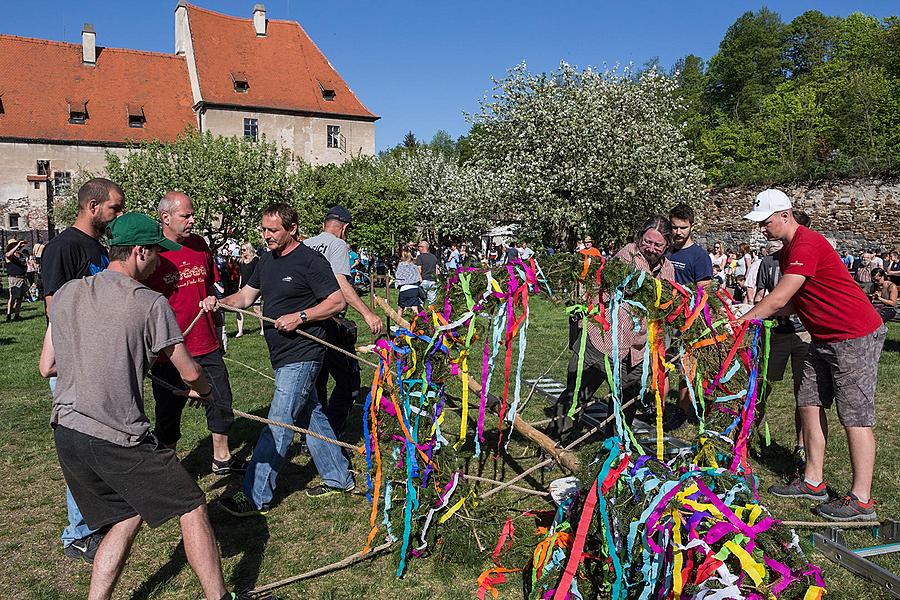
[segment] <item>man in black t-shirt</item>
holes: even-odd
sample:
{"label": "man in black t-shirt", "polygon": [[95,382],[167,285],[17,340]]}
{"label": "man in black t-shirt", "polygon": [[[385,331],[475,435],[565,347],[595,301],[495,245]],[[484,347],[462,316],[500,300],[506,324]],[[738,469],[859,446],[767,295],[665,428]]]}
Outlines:
{"label": "man in black t-shirt", "polygon": [[[107,251],[99,240],[106,230],[107,225],[124,211],[124,193],[119,185],[105,178],[94,178],[82,185],[77,194],[78,208],[74,224],[56,236],[46,244],[42,256],[42,276],[44,288],[46,312],[49,316],[53,295],[66,283],[72,280],[94,275],[105,269],[109,263]],[[91,562],[103,536],[88,527],[67,487],[68,525],[61,535],[66,556]],[[51,391],[55,386],[56,377],[50,379]]]}
{"label": "man in black t-shirt", "polygon": [[[288,204],[276,203],[263,210],[262,223],[263,237],[271,252],[262,256],[247,284],[236,293],[222,299],[223,304],[245,309],[252,305],[261,294],[265,297],[263,316],[275,321],[264,325],[265,336],[275,374],[275,392],[268,415],[270,420],[295,424],[333,440],[335,435],[318,401],[315,384],[324,356],[324,346],[295,332],[300,330],[324,340],[326,335],[322,322],[344,310],[346,303],[330,266],[324,256],[296,240],[298,216]],[[261,432],[244,479],[242,491],[220,501],[221,508],[236,516],[266,514],[274,494],[276,480],[293,438],[293,432],[277,426],[266,426]],[[324,483],[307,490],[309,497],[321,497],[355,488],[347,459],[336,445],[307,436],[309,451]],[[218,305],[214,298],[207,298],[200,304],[209,311]]]}

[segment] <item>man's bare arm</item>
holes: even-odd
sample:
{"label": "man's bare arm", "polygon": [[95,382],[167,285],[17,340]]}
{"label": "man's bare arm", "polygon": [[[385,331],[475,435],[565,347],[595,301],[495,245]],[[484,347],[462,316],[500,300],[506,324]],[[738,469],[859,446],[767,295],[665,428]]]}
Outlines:
{"label": "man's bare arm", "polygon": [[805,282],[806,278],[805,276],[794,274],[789,274],[782,277],[776,287],[749,311],[743,317],[744,320],[760,319],[765,319],[775,315],[783,314],[785,309],[791,310],[790,305],[791,300]]}
{"label": "man's bare arm", "polygon": [[43,345],[39,361],[39,370],[42,377],[47,378],[53,377],[57,375],[55,359],[55,350],[53,346],[51,332],[51,326],[48,325],[44,338]]}

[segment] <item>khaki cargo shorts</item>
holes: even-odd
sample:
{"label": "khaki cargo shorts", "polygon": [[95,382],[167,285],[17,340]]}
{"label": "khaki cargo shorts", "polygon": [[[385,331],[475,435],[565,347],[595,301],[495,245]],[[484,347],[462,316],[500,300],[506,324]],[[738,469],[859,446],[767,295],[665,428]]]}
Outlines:
{"label": "khaki cargo shorts", "polygon": [[797,399],[797,406],[818,406],[829,408],[836,401],[838,417],[843,427],[872,427],[875,423],[875,394],[878,364],[887,332],[887,328],[883,325],[871,334],[861,337],[833,343],[812,343],[804,365],[803,377]]}

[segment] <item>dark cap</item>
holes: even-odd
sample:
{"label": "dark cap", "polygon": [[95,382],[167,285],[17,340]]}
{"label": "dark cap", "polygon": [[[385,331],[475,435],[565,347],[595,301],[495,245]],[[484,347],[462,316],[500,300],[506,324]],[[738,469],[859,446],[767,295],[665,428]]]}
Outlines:
{"label": "dark cap", "polygon": [[341,205],[336,205],[328,210],[324,220],[327,221],[331,219],[335,219],[348,224],[352,224],[352,217],[349,211]]}
{"label": "dark cap", "polygon": [[107,230],[108,242],[110,246],[149,246],[158,245],[166,250],[177,251],[181,249],[181,245],[165,237],[158,222],[146,215],[135,212],[130,212],[122,215],[111,222]]}

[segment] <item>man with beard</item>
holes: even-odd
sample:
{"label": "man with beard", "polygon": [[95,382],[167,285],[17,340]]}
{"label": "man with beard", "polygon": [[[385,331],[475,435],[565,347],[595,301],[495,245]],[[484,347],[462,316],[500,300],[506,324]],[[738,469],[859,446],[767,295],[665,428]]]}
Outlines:
{"label": "man with beard", "polygon": [[[298,218],[296,211],[285,203],[274,203],[264,209],[261,222],[263,239],[271,251],[262,256],[248,283],[237,292],[223,299],[224,304],[246,309],[261,295],[265,298],[262,315],[276,322],[265,324],[265,336],[275,377],[275,390],[268,416],[270,420],[294,424],[333,440],[335,435],[318,401],[315,382],[323,362],[324,348],[321,344],[297,333],[301,330],[320,339],[326,338],[322,323],[345,309],[346,303],[328,261],[320,254],[297,240]],[[232,515],[241,517],[266,514],[274,495],[277,478],[293,438],[293,431],[270,425],[262,429],[243,482],[243,489],[232,496],[220,500],[221,507]],[[349,463],[338,446],[307,435],[308,450],[324,483],[307,489],[307,496],[318,498],[352,490],[356,485],[349,471]],[[216,298],[206,298],[203,304],[208,311],[216,308]]]}
{"label": "man with beard", "polygon": [[[612,335],[618,336],[618,358],[621,362],[621,374],[622,402],[627,401],[639,395],[641,386],[642,366],[647,339],[646,319],[629,304],[621,303],[618,309],[618,330],[606,332],[592,319],[588,321],[587,341],[578,401],[583,406],[607,380],[605,365],[607,358],[612,362]],[[669,220],[662,216],[657,215],[650,218],[636,233],[633,241],[621,249],[613,258],[631,265],[655,277],[670,280],[676,278],[673,264],[664,256],[672,244],[672,228]],[[567,386],[558,399],[556,407],[557,429],[560,439],[569,434],[573,427],[572,420],[565,416],[571,405],[578,373],[580,342],[579,336],[569,336],[573,353],[568,365]],[[637,411],[637,403],[633,403],[625,411],[626,423],[630,426]],[[594,302],[601,301],[608,307],[611,299],[605,293],[603,298],[595,298]],[[632,315],[637,317],[642,325],[636,332],[633,325]]]}
{"label": "man with beard", "polygon": [[[174,312],[182,332],[186,330],[197,315],[202,300],[215,295],[214,284],[219,279],[212,252],[203,238],[192,232],[195,220],[192,199],[182,192],[170,191],[159,202],[158,210],[164,236],[181,247],[178,251],[167,250],[160,253],[159,266],[147,280],[145,285],[166,297]],[[233,460],[229,447],[228,433],[234,419],[232,408],[232,392],[217,329],[215,319],[221,319],[221,313],[204,313],[185,336],[184,344],[190,354],[201,367],[213,391],[213,401],[206,405],[207,426],[211,433],[213,454],[211,470],[214,475],[224,475],[245,470],[244,465]],[[184,395],[174,393],[168,388],[153,382],[153,389],[156,407],[154,433],[161,443],[174,449],[181,436],[180,421],[187,399]],[[178,371],[165,355],[161,355],[151,369],[153,375],[173,387],[183,389],[184,385]]]}
{"label": "man with beard", "polygon": [[[46,315],[50,314],[53,296],[64,284],[72,280],[94,275],[105,269],[109,263],[108,252],[98,239],[105,233],[107,225],[124,212],[124,194],[120,186],[108,179],[94,178],[83,184],[77,194],[78,208],[74,224],[56,236],[46,244],[42,256],[42,274],[45,297]],[[67,487],[67,502],[68,524],[61,536],[66,556],[91,563],[101,540],[102,536],[87,526]],[[56,378],[50,378],[51,392],[55,388]]]}
{"label": "man with beard", "polygon": [[[708,253],[693,241],[692,234],[695,217],[694,211],[688,204],[680,203],[670,210],[669,218],[672,226],[673,236],[673,246],[668,258],[674,268],[676,282],[683,285],[692,285],[696,289],[709,283],[712,278],[712,262]],[[670,424],[674,426],[684,421],[686,415],[691,413],[692,405],[686,382],[682,380],[679,384],[679,400],[678,407],[681,412],[673,417],[677,420]]]}
{"label": "man with beard", "polygon": [[[768,239],[782,241],[779,264],[782,275],[775,288],[740,320],[764,319],[777,314],[796,313],[812,338],[797,396],[806,455],[804,473],[787,484],[771,486],[769,492],[782,497],[812,499],[820,502],[816,513],[832,521],[878,520],[871,492],[876,446],[873,428],[875,421],[875,393],[879,361],[887,329],[863,292],[854,282],[834,248],[822,235],[799,224],[795,218],[790,198],[780,190],[768,189],[757,195],[752,210],[744,218],[757,222],[761,233]],[[852,486],[846,495],[830,501],[824,476],[824,462],[828,431],[826,409],[836,403],[839,419],[846,432],[852,469]]]}
{"label": "man with beard", "polygon": [[51,422],[60,467],[91,528],[107,531],[94,560],[88,597],[92,599],[110,599],[144,520],[154,528],[178,516],[187,560],[199,579],[206,600],[234,600],[234,595],[226,592],[215,536],[208,518],[204,493],[178,460],[174,451],[157,443],[144,410],[143,379],[156,355],[167,354],[198,403],[208,402],[212,393],[201,369],[184,348],[181,332],[172,310],[162,296],[141,284],[156,268],[159,248],[177,251],[179,246],[164,237],[158,224],[146,215],[133,212],[111,222],[109,233],[109,269],[90,277],[71,281],[57,291],[38,367],[43,377],[59,374],[54,396]]}

